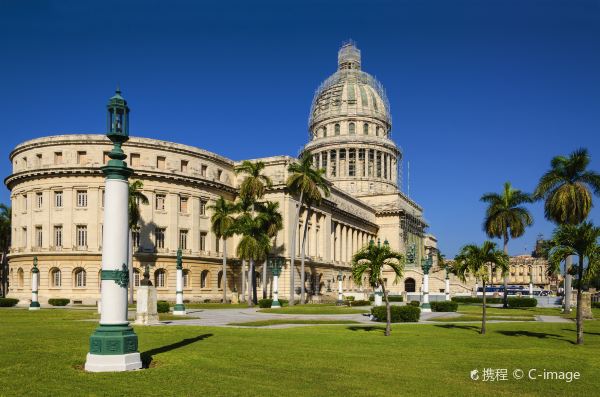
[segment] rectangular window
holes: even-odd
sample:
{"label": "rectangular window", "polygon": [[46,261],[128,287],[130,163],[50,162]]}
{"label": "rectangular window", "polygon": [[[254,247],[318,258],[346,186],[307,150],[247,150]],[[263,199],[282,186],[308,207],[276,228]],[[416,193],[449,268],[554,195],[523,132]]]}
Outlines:
{"label": "rectangular window", "polygon": [[200,215],[205,215],[206,213],[206,201],[202,200],[200,200],[200,204],[199,211]]}
{"label": "rectangular window", "polygon": [[183,172],[187,172],[188,170],[188,161],[182,160],[181,159],[180,171]]}
{"label": "rectangular window", "polygon": [[101,190],[101,207],[104,207],[105,199],[105,190]]}
{"label": "rectangular window", "polygon": [[41,209],[43,205],[43,193],[41,192],[37,192],[36,195],[36,207],[39,209]]}
{"label": "rectangular window", "polygon": [[138,153],[132,153],[130,156],[130,166],[135,167],[139,166],[140,164],[140,154]]}
{"label": "rectangular window", "polygon": [[22,208],[23,212],[27,212],[28,209],[27,194],[23,194],[22,197]]}
{"label": "rectangular window", "polygon": [[186,250],[187,248],[187,242],[188,230],[183,229],[179,231],[179,248],[183,250]]}
{"label": "rectangular window", "polygon": [[140,234],[139,227],[138,229],[132,230],[132,245],[134,248],[138,248],[140,244]]}
{"label": "rectangular window", "polygon": [[134,269],[134,275],[133,273],[134,279],[134,285],[135,287],[139,287],[140,285],[140,271],[136,269],[135,271]]}
{"label": "rectangular window", "polygon": [[188,213],[188,201],[189,201],[188,197],[180,197],[180,201],[179,210],[180,213]]}
{"label": "rectangular window", "polygon": [[62,247],[63,245],[63,229],[62,225],[58,225],[54,226],[54,246],[57,247]]}
{"label": "rectangular window", "polygon": [[77,154],[77,164],[81,165],[85,165],[87,162],[87,152],[85,151],[78,151]]}
{"label": "rectangular window", "polygon": [[158,210],[165,210],[165,207],[166,195],[162,194],[156,194],[156,205],[155,209]]}
{"label": "rectangular window", "polygon": [[62,152],[55,152],[54,155],[54,163],[55,165],[59,165],[63,164],[63,156]]}
{"label": "rectangular window", "polygon": [[355,176],[356,166],[356,154],[355,149],[351,149],[350,148],[348,157],[349,165],[349,176]]}
{"label": "rectangular window", "polygon": [[77,225],[76,228],[76,238],[77,246],[81,248],[86,248],[87,246],[87,225]]}
{"label": "rectangular window", "polygon": [[207,167],[208,169],[207,165],[201,165],[201,175],[202,177],[206,177],[207,171]]}
{"label": "rectangular window", "polygon": [[157,162],[156,166],[158,170],[159,169],[164,170],[166,167],[166,158],[161,156],[158,156],[157,158]]}
{"label": "rectangular window", "polygon": [[218,170],[217,173],[217,180],[219,180],[220,182],[222,175],[222,170]]}
{"label": "rectangular window", "polygon": [[27,231],[27,227],[23,227],[22,230],[22,247],[27,247],[27,240],[28,235]]}
{"label": "rectangular window", "polygon": [[165,228],[156,228],[155,231],[155,244],[156,248],[164,248],[164,246],[166,230]]}
{"label": "rectangular window", "polygon": [[200,251],[205,251],[206,249],[206,240],[207,232],[200,232]]}
{"label": "rectangular window", "polygon": [[37,167],[41,167],[42,165],[42,154],[36,154],[36,165]]}
{"label": "rectangular window", "polygon": [[26,168],[28,167],[27,157],[23,157],[23,167]]}
{"label": "rectangular window", "polygon": [[43,231],[42,226],[36,226],[35,229],[35,234],[36,238],[35,243],[36,243],[36,247],[42,247],[43,239]]}
{"label": "rectangular window", "polygon": [[87,207],[87,191],[85,190],[77,190],[77,207]]}

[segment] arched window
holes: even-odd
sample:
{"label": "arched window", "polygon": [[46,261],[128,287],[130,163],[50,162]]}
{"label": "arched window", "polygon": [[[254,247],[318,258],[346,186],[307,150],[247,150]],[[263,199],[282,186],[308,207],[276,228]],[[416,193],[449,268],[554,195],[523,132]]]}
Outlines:
{"label": "arched window", "polygon": [[380,134],[380,128],[378,125],[376,128],[376,136],[379,136]]}
{"label": "arched window", "polygon": [[327,137],[327,128],[325,125],[322,129],[322,135],[323,137]]}
{"label": "arched window", "polygon": [[166,285],[166,273],[164,269],[159,269],[155,271],[155,286],[158,288],[164,288]]}
{"label": "arched window", "polygon": [[368,135],[369,133],[369,127],[368,123],[364,123],[363,126],[363,133],[364,135]]}
{"label": "arched window", "polygon": [[351,122],[349,124],[349,133],[350,135],[354,135],[356,133],[355,128],[355,123]]}
{"label": "arched window", "polygon": [[334,128],[335,134],[336,135],[340,135],[340,126],[339,124],[335,124]]}
{"label": "arched window", "polygon": [[135,287],[139,287],[140,285],[140,270],[136,268],[133,270],[134,286]]}
{"label": "arched window", "polygon": [[344,290],[348,289],[346,288],[347,286],[347,281],[346,276],[343,276],[342,283],[342,289]]}
{"label": "arched window", "polygon": [[182,271],[183,277],[183,287],[185,288],[189,288],[190,286],[190,273],[189,269],[185,269]]}
{"label": "arched window", "polygon": [[209,288],[209,274],[210,274],[208,270],[203,270],[201,274],[201,288]]}
{"label": "arched window", "polygon": [[17,272],[17,278],[18,288],[23,288],[24,286],[24,272],[22,268],[19,268]]}
{"label": "arched window", "polygon": [[217,281],[218,289],[222,289],[223,285],[222,287],[222,280],[223,272],[221,271],[218,272],[218,277]]}
{"label": "arched window", "polygon": [[62,286],[61,271],[57,268],[52,268],[50,271],[50,286],[56,288],[58,288]]}
{"label": "arched window", "polygon": [[416,284],[414,279],[412,278],[407,278],[404,283],[405,285],[405,291],[408,292],[415,292],[416,288]]}
{"label": "arched window", "polygon": [[74,272],[74,281],[75,281],[74,285],[79,288],[86,287],[86,271],[82,268],[76,268]]}

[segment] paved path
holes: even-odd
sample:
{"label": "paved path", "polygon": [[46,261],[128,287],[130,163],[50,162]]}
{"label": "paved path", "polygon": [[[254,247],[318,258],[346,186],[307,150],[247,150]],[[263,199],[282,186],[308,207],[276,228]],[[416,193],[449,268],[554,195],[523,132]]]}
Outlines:
{"label": "paved path", "polygon": [[537,317],[536,315],[536,321],[542,322],[561,323],[570,323],[574,322],[570,319],[569,319],[559,316],[538,315]]}

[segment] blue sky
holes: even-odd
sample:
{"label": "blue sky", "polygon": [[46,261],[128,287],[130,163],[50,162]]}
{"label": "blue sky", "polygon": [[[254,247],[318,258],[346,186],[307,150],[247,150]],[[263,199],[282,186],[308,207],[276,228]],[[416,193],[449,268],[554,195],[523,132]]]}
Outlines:
{"label": "blue sky", "polygon": [[[483,192],[499,191],[507,180],[520,189],[531,192],[554,155],[565,154],[584,145],[592,154],[591,168],[600,172],[600,2],[596,1],[312,1],[193,2],[181,1],[5,1],[0,2],[0,135],[2,139],[0,172],[4,177],[10,173],[9,152],[16,144],[30,138],[63,133],[102,133],[105,129],[105,104],[118,82],[132,109],[132,134],[194,145],[236,159],[282,154],[295,155],[307,141],[307,118],[315,88],[336,69],[336,52],[342,42],[352,37],[363,52],[363,69],[377,77],[385,87],[392,107],[394,140],[403,148],[406,192],[406,162],[410,160],[410,196],[424,207],[431,232],[438,236],[441,249],[451,257],[464,243],[484,241],[481,225],[485,206],[478,201]],[[536,224],[523,237],[511,243],[510,253],[517,254],[532,248],[538,232],[550,236],[553,226],[543,218],[542,204],[531,205]],[[594,208],[590,219],[600,223],[600,210]],[[10,193],[3,187],[0,200],[7,203]]]}

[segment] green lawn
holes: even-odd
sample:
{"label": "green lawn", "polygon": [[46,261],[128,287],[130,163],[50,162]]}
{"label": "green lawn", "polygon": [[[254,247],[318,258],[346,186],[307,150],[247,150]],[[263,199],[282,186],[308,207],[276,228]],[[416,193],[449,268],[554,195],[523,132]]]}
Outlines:
{"label": "green lawn", "polygon": [[234,323],[227,324],[234,326],[263,327],[265,326],[287,324],[359,324],[359,322],[350,320],[314,320],[276,319],[268,320],[248,322]]}
{"label": "green lawn", "polygon": [[[481,315],[469,315],[467,314],[456,317],[436,317],[430,321],[445,322],[456,322],[479,321],[483,320]],[[517,321],[535,321],[535,318],[532,316],[487,316],[487,320]]]}
{"label": "green lawn", "polygon": [[[541,308],[537,307],[533,308],[507,308],[489,307],[485,308],[488,315],[503,316],[522,316],[526,315],[530,316],[541,315],[548,315],[561,316],[561,311],[557,308]],[[459,313],[468,314],[481,314],[483,306],[475,304],[459,304],[458,311]]]}
{"label": "green lawn", "polygon": [[[383,337],[383,325],[364,326],[360,325],[305,327],[281,329],[200,327],[194,326],[135,327],[144,359],[151,368],[136,372],[91,374],[82,371],[91,332],[96,326],[95,321],[76,321],[95,317],[94,311],[70,310],[45,310],[30,312],[26,310],[0,309],[0,396],[111,396],[133,395],[156,396],[216,396],[225,395],[248,396],[403,396],[590,396],[597,395],[600,366],[600,321],[586,321],[585,346],[575,346],[575,324],[525,322],[488,324],[488,335],[479,335],[479,325],[468,324],[395,324],[390,337]],[[581,372],[581,379],[568,383],[556,380],[513,380],[490,383],[470,380],[471,369],[506,368],[510,373],[517,368],[527,370],[531,368]]]}
{"label": "green lawn", "polygon": [[333,314],[348,314],[367,313],[371,310],[354,307],[340,306],[317,304],[308,304],[304,305],[287,306],[276,309],[260,309],[259,312],[277,314],[277,313],[284,314],[308,314],[313,315],[320,314],[324,314],[328,315]]}

